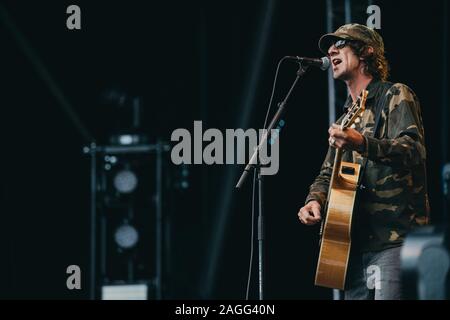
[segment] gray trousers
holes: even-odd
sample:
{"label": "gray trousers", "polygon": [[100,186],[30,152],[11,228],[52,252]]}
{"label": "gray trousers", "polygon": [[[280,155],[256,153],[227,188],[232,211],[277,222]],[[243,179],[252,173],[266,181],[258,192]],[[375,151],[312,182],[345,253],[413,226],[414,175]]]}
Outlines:
{"label": "gray trousers", "polygon": [[355,254],[351,255],[347,272],[346,289],[344,293],[345,300],[398,300],[402,299],[401,284],[401,264],[400,257],[401,247],[396,247],[377,252],[371,252]]}

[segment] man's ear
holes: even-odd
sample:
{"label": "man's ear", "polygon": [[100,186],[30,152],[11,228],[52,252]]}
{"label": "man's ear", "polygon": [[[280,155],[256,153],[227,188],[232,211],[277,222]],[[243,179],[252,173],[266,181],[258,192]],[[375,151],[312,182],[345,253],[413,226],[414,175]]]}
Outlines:
{"label": "man's ear", "polygon": [[365,60],[365,57],[370,56],[374,53],[374,48],[371,46],[369,46],[364,50],[364,54],[360,57],[360,60]]}

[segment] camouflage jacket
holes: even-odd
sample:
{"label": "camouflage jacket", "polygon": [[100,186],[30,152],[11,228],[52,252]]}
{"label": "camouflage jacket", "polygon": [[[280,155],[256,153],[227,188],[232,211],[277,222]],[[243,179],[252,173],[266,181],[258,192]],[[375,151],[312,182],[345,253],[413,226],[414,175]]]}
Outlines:
{"label": "camouflage jacket", "polygon": [[[361,181],[365,188],[358,191],[352,231],[352,246],[358,251],[376,251],[401,245],[407,233],[411,228],[428,223],[429,211],[426,178],[424,132],[418,98],[412,90],[404,84],[396,83],[387,91],[375,138],[373,132],[375,114],[374,110],[382,94],[382,82],[373,80],[367,87],[368,93],[366,108],[355,127],[365,137],[365,151],[361,154],[355,151],[344,150],[342,161],[354,162],[362,164],[364,158],[368,158],[366,168]],[[330,146],[319,174],[311,186],[306,201],[317,200],[323,208],[327,198],[330,178],[333,168],[335,149]],[[353,102],[349,95],[344,108],[348,108]],[[338,123],[342,120],[343,116],[336,122]]]}

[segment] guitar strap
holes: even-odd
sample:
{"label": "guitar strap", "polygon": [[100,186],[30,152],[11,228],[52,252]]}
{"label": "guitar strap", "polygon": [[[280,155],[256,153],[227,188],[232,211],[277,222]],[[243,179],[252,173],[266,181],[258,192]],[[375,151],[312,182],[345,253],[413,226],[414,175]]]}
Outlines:
{"label": "guitar strap", "polygon": [[[386,102],[388,97],[386,93],[393,85],[393,83],[389,82],[384,82],[383,81],[381,90],[379,94],[379,97],[376,104],[374,106],[376,111],[374,127],[373,128],[373,137],[376,137],[376,135],[380,118],[381,118],[381,114]],[[362,183],[362,182],[367,164],[368,160],[367,156],[366,159],[365,157],[361,166],[358,184],[359,189],[364,189],[365,187]]]}

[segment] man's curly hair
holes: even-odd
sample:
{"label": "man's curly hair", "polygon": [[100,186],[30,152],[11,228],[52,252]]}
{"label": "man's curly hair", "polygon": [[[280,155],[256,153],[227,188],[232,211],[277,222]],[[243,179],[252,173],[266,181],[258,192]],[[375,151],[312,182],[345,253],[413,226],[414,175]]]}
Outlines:
{"label": "man's curly hair", "polygon": [[388,62],[384,54],[384,48],[373,47],[373,52],[369,53],[368,49],[369,45],[359,41],[352,41],[348,44],[353,51],[358,57],[362,58],[365,63],[365,72],[371,75],[376,79],[384,81],[388,80],[390,67]]}

